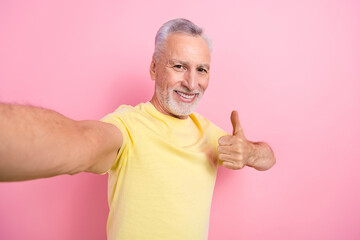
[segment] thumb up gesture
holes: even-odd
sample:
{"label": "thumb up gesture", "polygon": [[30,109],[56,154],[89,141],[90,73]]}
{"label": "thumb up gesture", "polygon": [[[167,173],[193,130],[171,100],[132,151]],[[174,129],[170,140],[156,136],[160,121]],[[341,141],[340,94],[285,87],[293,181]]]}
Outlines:
{"label": "thumb up gesture", "polygon": [[253,144],[246,139],[242,128],[239,119],[237,111],[232,111],[231,116],[231,121],[233,128],[233,135],[228,135],[222,136],[218,141],[219,145],[218,148],[219,158],[222,162],[222,165],[227,168],[235,170],[241,169],[250,162],[251,157],[253,153],[254,148]]}

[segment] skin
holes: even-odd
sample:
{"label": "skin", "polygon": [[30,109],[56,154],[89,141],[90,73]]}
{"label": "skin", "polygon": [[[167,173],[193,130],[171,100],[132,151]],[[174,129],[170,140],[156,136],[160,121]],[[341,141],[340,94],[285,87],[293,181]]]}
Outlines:
{"label": "skin", "polygon": [[272,150],[268,144],[263,142],[253,142],[246,139],[245,135],[240,123],[237,111],[232,111],[231,116],[231,121],[233,128],[233,134],[224,136],[218,139],[219,147],[218,145],[219,158],[222,162],[222,165],[227,168],[234,170],[239,170],[246,166],[252,167],[260,171],[264,171],[270,169],[276,162],[274,154]]}
{"label": "skin", "polygon": [[41,178],[45,178],[65,174],[72,175],[81,172],[104,173],[111,167],[119,148],[122,144],[122,135],[116,126],[106,123],[98,121],[75,121],[64,116],[54,111],[35,107],[0,103],[0,181],[20,181]]}
{"label": "skin", "polygon": [[[168,35],[163,52],[158,60],[152,59],[150,67],[150,74],[152,79],[156,82],[154,95],[150,102],[154,105],[157,110],[164,114],[183,119],[188,117],[188,115],[180,115],[171,110],[166,102],[166,97],[170,96],[180,104],[185,100],[176,92],[178,90],[190,93],[195,92],[204,93],[208,86],[210,70],[210,54],[209,49],[204,39],[199,36],[193,36],[181,33],[173,33]],[[218,149],[220,162],[224,167],[235,170],[241,169],[245,166],[253,167],[258,170],[266,170],[272,167],[276,161],[273,152],[268,144],[261,142],[254,142],[247,140],[242,129],[237,112],[233,111],[231,114],[231,120],[233,128],[233,134],[224,136],[219,139],[219,144]],[[198,99],[200,95],[194,97],[193,103]],[[189,108],[194,104],[188,104],[188,106],[183,106]]]}
{"label": "skin", "polygon": [[[0,103],[0,181],[18,181],[51,177],[63,174],[75,174],[81,172],[104,173],[111,167],[123,142],[122,134],[114,125],[98,121],[75,121],[51,110],[27,106]],[[157,61],[153,59],[150,66],[150,76],[155,82],[155,91],[151,102],[157,110],[164,114],[183,119],[188,117],[207,88],[209,83],[210,63],[210,53],[205,41],[202,37],[176,33],[172,33],[167,38],[162,53]],[[237,113],[235,110],[231,115],[231,120],[233,127],[233,134],[224,136],[219,139],[219,158],[223,166],[230,169],[240,169],[248,165],[258,170],[267,170],[275,164],[275,156],[267,143],[247,141],[239,121]]]}
{"label": "skin", "polygon": [[[152,59],[150,67],[150,77],[156,82],[154,95],[150,102],[154,105],[157,110],[164,114],[173,116],[182,119],[187,118],[191,111],[185,115],[181,115],[171,110],[166,102],[166,98],[172,98],[178,108],[186,109],[196,106],[196,102],[198,102],[208,86],[209,81],[210,63],[210,53],[207,45],[204,39],[199,36],[195,37],[186,34],[178,33],[173,33],[168,35],[167,40],[165,43],[163,52],[160,56],[159,60]],[[181,97],[178,92],[185,94],[194,93],[194,98],[190,101]]]}

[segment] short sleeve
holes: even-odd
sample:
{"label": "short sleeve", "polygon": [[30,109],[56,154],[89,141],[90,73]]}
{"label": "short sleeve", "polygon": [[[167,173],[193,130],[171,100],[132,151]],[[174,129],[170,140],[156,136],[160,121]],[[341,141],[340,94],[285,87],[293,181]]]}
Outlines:
{"label": "short sleeve", "polygon": [[120,116],[124,114],[117,114],[120,112],[116,112],[109,114],[102,118],[100,121],[112,124],[116,126],[120,131],[122,135],[123,139],[123,142],[121,147],[119,150],[115,160],[112,166],[106,173],[113,169],[121,168],[121,167],[123,163],[124,154],[126,151],[128,147],[130,141],[130,137],[129,130],[124,119],[125,119],[125,116]]}

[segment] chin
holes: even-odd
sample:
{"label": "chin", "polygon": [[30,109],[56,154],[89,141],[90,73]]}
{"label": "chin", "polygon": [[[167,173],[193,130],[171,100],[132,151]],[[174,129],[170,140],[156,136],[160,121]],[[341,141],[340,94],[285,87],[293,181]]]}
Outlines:
{"label": "chin", "polygon": [[176,116],[180,116],[184,117],[189,115],[195,110],[197,103],[187,104],[171,102],[171,101],[167,103],[169,110],[172,114]]}

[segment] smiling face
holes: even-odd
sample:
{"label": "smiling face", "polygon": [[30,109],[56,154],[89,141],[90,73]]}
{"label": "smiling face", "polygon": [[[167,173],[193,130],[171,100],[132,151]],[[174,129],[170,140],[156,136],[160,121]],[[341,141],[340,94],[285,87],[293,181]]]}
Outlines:
{"label": "smiling face", "polygon": [[208,85],[209,80],[210,60],[210,54],[208,46],[205,40],[199,36],[193,36],[182,33],[170,33],[167,37],[158,61],[152,60],[150,68],[151,79],[155,80],[155,90],[154,95],[150,102],[154,105],[157,110],[164,114],[180,118],[186,118],[193,111],[200,100]]}

